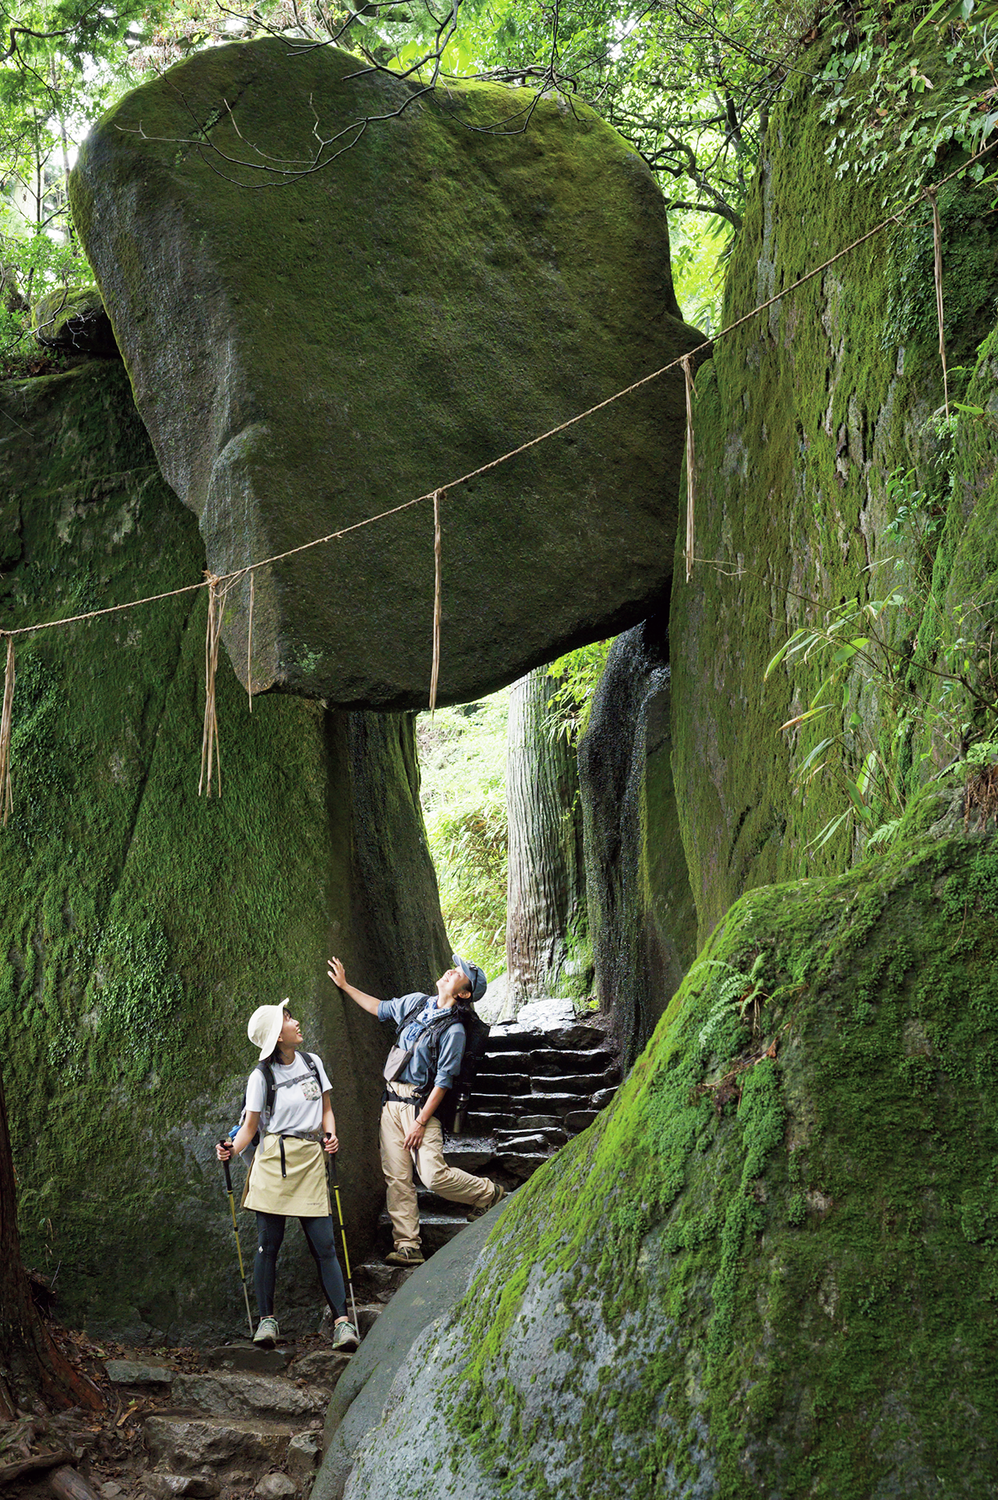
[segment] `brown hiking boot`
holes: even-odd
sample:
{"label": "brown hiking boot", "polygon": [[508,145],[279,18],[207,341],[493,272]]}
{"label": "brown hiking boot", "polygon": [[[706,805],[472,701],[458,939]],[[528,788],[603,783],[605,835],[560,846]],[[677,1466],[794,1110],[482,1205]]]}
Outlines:
{"label": "brown hiking boot", "polygon": [[500,1184],[494,1182],[492,1198],[489,1203],[482,1207],[471,1207],[466,1214],[467,1221],[471,1222],[480,1217],[504,1200],[507,1195],[506,1189]]}
{"label": "brown hiking boot", "polygon": [[386,1262],[405,1266],[415,1266],[424,1263],[424,1256],[418,1246],[403,1246],[394,1249],[386,1255]]}

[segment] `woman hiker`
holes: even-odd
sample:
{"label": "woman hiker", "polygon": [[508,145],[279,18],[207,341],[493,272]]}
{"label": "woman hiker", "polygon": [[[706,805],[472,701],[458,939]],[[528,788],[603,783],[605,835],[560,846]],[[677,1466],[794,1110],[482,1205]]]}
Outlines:
{"label": "woman hiker", "polygon": [[286,1003],[258,1007],[248,1022],[248,1038],[259,1051],[260,1062],[247,1080],[245,1116],[232,1142],[216,1145],[218,1160],[228,1160],[233,1151],[241,1155],[260,1129],[261,1139],[250,1168],[243,1206],[257,1213],[258,1245],[254,1263],[254,1282],[260,1320],[253,1342],[272,1347],[280,1333],[274,1307],[277,1258],[289,1216],[298,1217],[320,1276],[323,1293],[334,1317],[333,1347],[347,1352],[358,1347],[358,1333],[347,1317],[345,1287],[336,1252],[324,1156],[339,1151],[334,1116],[330,1101],[330,1083],[319,1057],[295,1050],[302,1044],[301,1026],[289,1014]]}
{"label": "woman hiker", "polygon": [[470,1206],[470,1217],[476,1217],[506,1198],[503,1186],[448,1166],[443,1156],[443,1129],[435,1114],[460,1071],[467,1036],[463,1024],[443,1024],[450,1011],[456,1020],[486,992],[486,975],[474,964],[453,954],[454,967],[436,981],[436,996],[414,993],[383,1002],[348,983],[342,961],[332,956],[327,970],[335,985],[366,1011],[401,1028],[385,1074],[387,1086],[381,1112],[380,1131],[381,1160],[387,1188],[387,1209],[393,1225],[394,1250],[385,1257],[391,1263],[414,1266],[422,1263],[417,1195],[413,1179],[413,1162],[425,1187],[443,1198]]}

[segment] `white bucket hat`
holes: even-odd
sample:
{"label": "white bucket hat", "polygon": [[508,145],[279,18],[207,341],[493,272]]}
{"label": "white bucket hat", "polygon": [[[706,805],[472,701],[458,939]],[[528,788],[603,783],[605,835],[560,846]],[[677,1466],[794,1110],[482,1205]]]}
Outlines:
{"label": "white bucket hat", "polygon": [[291,1000],[287,998],[279,1004],[261,1006],[254,1012],[249,1021],[247,1030],[250,1041],[260,1049],[259,1058],[262,1061],[271,1055],[276,1045],[283,1026],[286,1008]]}

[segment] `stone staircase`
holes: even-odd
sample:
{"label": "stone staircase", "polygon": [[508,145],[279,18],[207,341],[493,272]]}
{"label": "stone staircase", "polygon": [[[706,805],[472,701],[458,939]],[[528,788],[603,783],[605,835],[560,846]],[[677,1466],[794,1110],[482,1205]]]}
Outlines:
{"label": "stone staircase", "polygon": [[[579,1016],[570,1001],[541,1000],[522,1008],[515,1020],[493,1026],[488,1049],[477,1076],[467,1123],[468,1134],[446,1139],[445,1156],[448,1163],[476,1175],[488,1176],[512,1191],[572,1137],[584,1130],[613,1098],[621,1080],[615,1048],[594,1017]],[[418,1187],[423,1254],[428,1256],[448,1241],[467,1223],[465,1209]],[[391,1248],[391,1225],[386,1212],[379,1222],[379,1247],[383,1254]]]}

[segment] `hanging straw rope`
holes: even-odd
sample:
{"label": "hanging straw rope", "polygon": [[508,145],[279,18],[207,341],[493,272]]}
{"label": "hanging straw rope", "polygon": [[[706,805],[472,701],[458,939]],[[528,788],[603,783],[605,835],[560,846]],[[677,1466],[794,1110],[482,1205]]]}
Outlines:
{"label": "hanging straw rope", "polygon": [[443,489],[438,489],[433,493],[434,516],[434,557],[435,577],[433,623],[432,663],[429,696],[429,708],[431,712],[435,711],[439,674],[441,637],[442,603],[442,539],[440,519],[440,501],[443,493]]}
{"label": "hanging straw rope", "polygon": [[254,602],[254,592],[255,574],[251,569],[249,577],[250,588],[249,593],[249,604],[247,642],[247,667],[246,674],[249,712],[252,713],[253,702],[252,681],[252,637]]}
{"label": "hanging straw rope", "polygon": [[692,355],[688,354],[681,359],[685,380],[686,416],[686,455],[687,499],[685,560],[686,583],[690,583],[694,556],[695,459],[694,432],[692,403],[693,397],[693,382]]}
{"label": "hanging straw rope", "polygon": [[935,186],[925,188],[925,194],[931,205],[933,217],[934,255],[934,274],[939,340],[939,350],[943,375],[945,417],[949,419],[948,373],[944,329],[942,250],[941,225],[937,199],[937,190]]}
{"label": "hanging straw rope", "polygon": [[8,634],[6,658],[4,691],[2,713],[0,717],[0,800],[3,806],[3,824],[5,827],[13,805],[10,771],[10,753],[13,697],[15,677],[14,639]]}
{"label": "hanging straw rope", "polygon": [[216,781],[216,795],[221,796],[220,754],[216,706],[216,678],[224,601],[228,591],[242,574],[235,575],[224,580],[217,575],[206,573],[208,589],[208,611],[205,653],[205,706],[201,764],[198,794],[211,797],[213,774]]}
{"label": "hanging straw rope", "polygon": [[[715,344],[817,277],[891,226],[899,223],[921,201],[924,193],[915,198],[829,258],[688,352],[691,357],[709,354]],[[450,489],[478,478],[614,404],[619,400],[643,388],[679,366],[687,356],[680,356],[564,422],[446,484],[443,489]],[[386,519],[432,498],[436,491],[429,491],[387,510],[269,557],[251,563],[224,578],[233,580],[248,571],[273,564],[343,537],[354,531]],[[45,629],[62,627],[170,598],[206,587],[206,581],[72,616],[53,619],[5,632],[14,636],[32,634]],[[962,175],[998,145],[997,137],[932,186],[932,193]]]}

